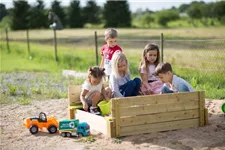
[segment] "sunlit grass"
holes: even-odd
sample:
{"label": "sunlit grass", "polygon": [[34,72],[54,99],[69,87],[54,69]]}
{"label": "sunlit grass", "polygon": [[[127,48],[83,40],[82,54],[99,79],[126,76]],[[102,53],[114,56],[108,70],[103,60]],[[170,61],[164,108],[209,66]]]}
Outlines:
{"label": "sunlit grass", "polygon": [[[209,37],[224,37],[224,33],[221,31],[225,31],[225,27],[206,27],[192,28],[188,27],[190,28],[168,28],[170,29],[158,28],[159,29],[151,28],[141,29],[137,28],[131,29],[133,28],[116,28],[118,32],[119,38],[144,38],[151,39],[151,37],[160,37],[160,34],[163,33],[165,37],[169,38],[174,37],[184,38]],[[80,28],[82,29],[66,29],[55,32],[57,33],[57,38],[85,38],[89,37],[94,39],[94,35],[96,30],[98,36],[103,36],[104,34],[105,29],[98,29],[100,28],[92,29],[86,29]],[[31,30],[29,31],[29,35],[30,39],[48,40],[52,40],[52,42],[54,38],[54,34],[53,30],[49,29],[44,29],[40,30]],[[17,31],[9,31],[8,35],[10,40],[11,39],[17,40],[21,39],[26,40],[26,30],[21,30]],[[5,39],[5,31],[1,29],[1,33],[2,37],[1,38]]]}
{"label": "sunlit grass", "polygon": [[[54,47],[52,46],[31,43],[31,52],[32,60],[27,51],[27,46],[25,43],[15,42],[10,42],[11,53],[7,52],[5,44],[1,44],[1,73],[10,72],[12,73],[17,72],[36,72],[35,74],[42,72],[47,72],[51,74],[57,74],[59,75],[46,79],[43,76],[38,83],[39,87],[31,87],[30,91],[39,99],[48,98],[60,98],[66,96],[67,91],[59,92],[42,84],[50,80],[52,84],[62,79],[61,74],[63,69],[67,69],[86,72],[89,66],[96,65],[94,48],[90,47],[81,47],[83,46],[72,47],[58,46],[58,53],[59,61],[55,62],[54,51]],[[225,80],[224,76],[225,54],[220,51],[222,50],[204,50],[194,49],[188,50],[166,49],[164,55],[164,61],[167,61],[171,63],[173,67],[174,73],[188,81],[196,90],[206,90],[206,98],[212,98],[225,99]],[[129,60],[132,77],[139,76],[138,69],[142,53],[142,49],[136,50],[130,50],[125,48],[124,52]],[[16,89],[18,89],[24,93],[20,98],[21,103],[27,104],[30,100],[25,97],[27,97],[25,88],[16,86]],[[66,87],[71,83],[65,83],[61,83]],[[76,79],[73,84],[79,84]],[[6,95],[1,95],[7,97],[7,92]],[[99,55],[99,61],[101,59]],[[79,82],[80,85],[83,82]]]}
{"label": "sunlit grass", "polygon": [[[72,49],[68,47],[63,47],[59,46],[58,49],[58,62],[55,61],[55,58],[54,47],[52,46],[37,44],[31,44],[31,56],[28,54],[26,45],[25,43],[15,42],[10,42],[10,47],[11,53],[7,53],[6,46],[2,44],[1,47],[2,47],[1,52],[1,72],[24,71],[33,71],[38,72],[36,71],[53,72],[61,72],[63,68],[64,69],[70,69],[86,71],[86,69],[82,66],[87,66],[93,64],[95,64],[95,53],[92,49],[84,47],[76,47]],[[90,55],[85,55],[88,54]]]}

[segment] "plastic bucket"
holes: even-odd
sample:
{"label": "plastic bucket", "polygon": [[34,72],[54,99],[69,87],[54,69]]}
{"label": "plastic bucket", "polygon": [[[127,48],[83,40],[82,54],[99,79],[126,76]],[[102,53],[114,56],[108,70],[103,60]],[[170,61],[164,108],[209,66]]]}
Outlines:
{"label": "plastic bucket", "polygon": [[99,106],[102,115],[110,114],[111,112],[111,101],[107,100],[108,101],[103,100],[105,101],[102,101],[98,103],[98,108]]}
{"label": "plastic bucket", "polygon": [[222,108],[222,110],[225,114],[225,103],[224,103],[221,108]]}

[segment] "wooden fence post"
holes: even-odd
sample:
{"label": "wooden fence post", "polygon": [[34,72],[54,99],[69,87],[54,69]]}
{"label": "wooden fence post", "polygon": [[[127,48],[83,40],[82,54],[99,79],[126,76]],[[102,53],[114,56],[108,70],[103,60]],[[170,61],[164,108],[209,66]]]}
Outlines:
{"label": "wooden fence post", "polygon": [[53,29],[54,33],[54,41],[55,53],[55,57],[56,63],[58,61],[57,50],[57,38],[56,31],[57,30]]}
{"label": "wooden fence post", "polygon": [[161,54],[161,62],[163,62],[163,52],[164,40],[163,33],[161,33],[160,40]]}
{"label": "wooden fence post", "polygon": [[97,39],[98,41],[97,36],[97,31],[95,31],[95,46],[96,60],[96,64],[98,67],[98,42]]}
{"label": "wooden fence post", "polygon": [[10,53],[9,43],[8,34],[8,29],[6,27],[5,31],[6,35],[6,41],[8,53]]}
{"label": "wooden fence post", "polygon": [[29,58],[31,58],[30,49],[29,36],[29,29],[27,29],[27,45]]}

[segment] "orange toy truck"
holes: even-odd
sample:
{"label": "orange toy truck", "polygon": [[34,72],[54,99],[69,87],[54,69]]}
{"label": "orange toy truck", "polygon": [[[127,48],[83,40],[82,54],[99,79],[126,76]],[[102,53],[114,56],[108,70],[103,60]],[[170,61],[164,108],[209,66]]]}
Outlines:
{"label": "orange toy truck", "polygon": [[31,134],[36,134],[38,131],[44,129],[42,128],[46,128],[50,134],[56,133],[57,131],[58,125],[58,121],[53,117],[51,117],[47,118],[45,113],[41,112],[38,117],[34,117],[28,118],[25,119],[23,125],[27,128],[28,128]]}

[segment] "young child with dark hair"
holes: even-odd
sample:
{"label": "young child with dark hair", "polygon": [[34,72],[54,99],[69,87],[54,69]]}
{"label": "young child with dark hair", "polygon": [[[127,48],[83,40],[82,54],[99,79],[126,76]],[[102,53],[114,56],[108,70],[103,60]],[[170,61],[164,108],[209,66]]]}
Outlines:
{"label": "young child with dark hair", "polygon": [[90,109],[90,113],[97,114],[95,115],[100,115],[100,111],[98,107],[97,106],[98,102],[104,99],[105,100],[107,100],[111,94],[111,92],[109,88],[106,88],[106,90],[103,83],[103,79],[105,76],[105,69],[97,66],[93,66],[95,67],[90,67],[88,70],[88,77],[82,86],[82,90],[80,95],[80,99],[83,105],[83,109],[87,112],[89,108]]}
{"label": "young child with dark hair", "polygon": [[194,90],[190,84],[183,79],[173,74],[173,72],[171,64],[167,62],[161,62],[163,63],[159,63],[155,70],[155,74],[159,77],[164,84],[161,90],[161,93],[167,93],[184,92],[193,92]]}

